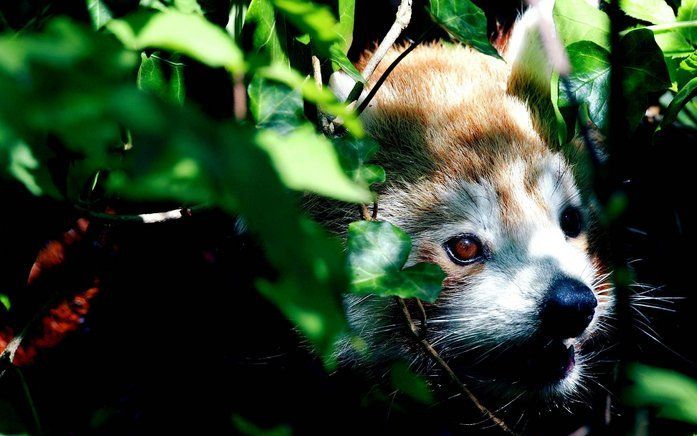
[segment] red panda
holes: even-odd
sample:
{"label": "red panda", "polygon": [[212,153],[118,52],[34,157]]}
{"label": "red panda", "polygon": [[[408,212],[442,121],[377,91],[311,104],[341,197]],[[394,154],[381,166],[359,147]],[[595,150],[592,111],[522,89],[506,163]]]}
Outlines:
{"label": "red panda", "polygon": [[[443,358],[495,408],[513,401],[562,406],[584,392],[593,362],[593,344],[604,336],[613,317],[613,289],[600,254],[603,241],[596,236],[594,211],[589,207],[586,182],[572,157],[580,153],[565,153],[556,141],[549,91],[550,71],[537,30],[538,10],[529,10],[518,20],[502,54],[505,61],[464,46],[438,42],[420,45],[403,59],[385,81],[362,116],[367,131],[382,145],[377,161],[387,171],[387,182],[379,188],[377,217],[403,228],[414,241],[409,263],[430,262],[438,264],[447,274],[438,301],[425,307],[428,323],[426,338]],[[367,344],[368,353],[358,354],[346,347],[339,355],[346,364],[371,367],[396,359],[406,359],[416,371],[429,376],[437,372],[430,358],[413,346],[396,302],[380,298],[349,296],[345,303],[349,322]],[[354,82],[339,72],[329,82],[340,99],[347,96]],[[404,49],[396,46],[385,58],[368,84],[368,90]],[[552,1],[543,1],[540,8],[551,17]],[[582,146],[576,139],[570,147]]]}

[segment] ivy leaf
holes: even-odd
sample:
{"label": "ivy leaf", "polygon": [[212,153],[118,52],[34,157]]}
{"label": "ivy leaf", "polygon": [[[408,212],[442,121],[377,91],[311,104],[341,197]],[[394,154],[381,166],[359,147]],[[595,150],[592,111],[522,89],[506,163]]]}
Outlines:
{"label": "ivy leaf", "polygon": [[244,20],[246,25],[251,23],[255,24],[252,36],[253,47],[259,52],[265,52],[269,57],[272,62],[283,64],[289,67],[290,63],[286,50],[286,43],[287,31],[285,18],[276,16],[273,5],[271,0],[252,0]]}
{"label": "ivy leaf", "polygon": [[623,36],[620,41],[626,57],[626,64],[622,66],[623,76],[624,95],[627,100],[627,115],[629,119],[629,125],[632,129],[638,124],[645,113],[649,93],[667,90],[671,85],[671,83],[663,56],[653,37],[653,33],[649,30],[641,28],[632,31]]}
{"label": "ivy leaf", "polygon": [[663,0],[620,0],[619,4],[621,9],[628,15],[634,18],[656,24],[659,23],[666,23],[675,21],[676,17],[671,7]]}
{"label": "ivy leaf", "polygon": [[681,111],[693,98],[697,97],[697,76],[684,85],[678,92],[670,103],[662,120],[660,126],[662,128],[670,124],[675,121]]}
{"label": "ivy leaf", "polygon": [[110,10],[103,0],[87,0],[87,8],[94,28],[99,29],[112,19],[112,14]]}
{"label": "ivy leaf", "polygon": [[435,301],[440,292],[445,275],[439,266],[422,262],[404,269],[412,247],[410,237],[403,231],[390,223],[373,221],[360,221],[349,224],[348,233],[348,257],[351,279],[351,292],[358,294],[372,294],[382,296],[398,296],[404,298],[418,298],[431,303]]}
{"label": "ivy leaf", "polygon": [[346,55],[339,47],[339,45],[335,44],[330,49],[330,57],[335,71],[339,69],[343,70],[346,73],[355,81],[365,83],[365,79],[362,75],[350,61]]}
{"label": "ivy leaf", "polygon": [[623,398],[630,404],[642,407],[650,407],[657,408],[659,417],[682,421],[697,424],[697,381],[673,371],[638,364],[634,364],[629,368],[628,373],[629,379],[635,383],[623,392]]}
{"label": "ivy leaf", "polygon": [[276,9],[289,19],[300,31],[309,35],[311,42],[317,53],[326,58],[330,58],[330,47],[336,43],[343,43],[342,38],[337,31],[337,22],[329,6],[319,5],[307,0],[272,0]]}
{"label": "ivy leaf", "polygon": [[338,0],[338,22],[335,27],[335,31],[341,39],[341,42],[334,44],[341,52],[346,53],[350,49],[353,39],[355,8],[355,0]]}
{"label": "ivy leaf", "polygon": [[179,104],[183,104],[185,96],[184,69],[184,64],[180,62],[178,56],[172,56],[171,60],[163,58],[158,52],[148,55],[141,52],[141,64],[138,71],[137,82],[138,87],[143,90],[154,94],[162,98]]}
{"label": "ivy leaf", "polygon": [[[697,20],[697,0],[683,0],[678,8],[677,21],[693,21]],[[697,26],[692,26],[678,29],[679,33],[693,46],[697,46]]]}
{"label": "ivy leaf", "polygon": [[349,179],[343,171],[331,142],[325,137],[316,133],[311,125],[306,125],[286,135],[281,135],[270,130],[261,131],[258,136],[257,142],[269,155],[284,184],[292,189],[310,192],[348,202],[363,203],[373,202],[373,197],[369,190]]}
{"label": "ivy leaf", "polygon": [[375,183],[380,183],[384,182],[386,177],[384,169],[377,165],[368,164],[378,151],[380,146],[372,137],[356,138],[345,136],[343,137],[334,139],[334,144],[342,166],[352,180],[364,184],[368,186]]}
{"label": "ivy leaf", "polygon": [[392,386],[396,389],[407,395],[416,401],[423,404],[431,404],[435,401],[427,381],[422,377],[414,373],[406,362],[402,361],[398,361],[392,365],[390,375]]}
{"label": "ivy leaf", "polygon": [[469,0],[430,0],[430,13],[435,21],[458,41],[471,46],[483,53],[497,58],[501,58],[499,54],[489,41],[487,29],[487,21],[484,12],[472,2]]}
{"label": "ivy leaf", "polygon": [[354,109],[349,109],[345,103],[338,101],[335,95],[328,89],[319,87],[311,80],[288,68],[283,65],[277,63],[266,67],[262,67],[257,70],[257,74],[261,77],[281,83],[293,89],[299,89],[302,93],[304,99],[319,106],[324,112],[341,118],[345,126],[350,133],[357,137],[363,137],[364,133],[361,122]]}
{"label": "ivy leaf", "polygon": [[589,4],[587,0],[556,0],[554,4],[553,13],[553,18],[560,38],[565,46],[581,41],[589,41],[593,42],[606,50],[610,50],[610,22],[609,17],[605,13]]}
{"label": "ivy leaf", "polygon": [[[628,128],[633,129],[638,124],[646,109],[648,94],[670,88],[670,81],[663,57],[653,38],[652,32],[646,29],[636,29],[623,36],[620,42],[626,55],[626,64],[622,66],[624,81],[624,93],[627,103]],[[587,103],[591,120],[603,131],[607,131],[610,70],[609,52],[591,41],[580,41],[570,45],[567,49],[573,70],[569,77],[570,90],[579,103]],[[565,92],[559,91],[559,107],[569,107],[573,104]]]}
{"label": "ivy leaf", "polygon": [[234,73],[242,73],[245,69],[242,53],[230,36],[220,28],[206,20],[203,16],[192,14],[187,14],[173,10],[167,10],[162,12],[142,11],[120,19],[111,20],[106,27],[128,48],[139,51],[148,48],[172,51],[180,53],[212,67],[223,67]]}
{"label": "ivy leaf", "polygon": [[259,76],[255,75],[248,88],[250,110],[258,128],[269,128],[281,134],[286,134],[302,125],[307,121],[304,115],[302,94],[300,90],[291,88],[284,84],[269,80]]}

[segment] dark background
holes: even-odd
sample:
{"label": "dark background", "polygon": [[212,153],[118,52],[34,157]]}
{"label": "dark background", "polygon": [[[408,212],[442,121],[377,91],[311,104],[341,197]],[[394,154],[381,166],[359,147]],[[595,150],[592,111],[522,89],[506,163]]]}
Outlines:
{"label": "dark background", "polygon": [[[3,255],[0,277],[0,291],[12,297],[17,314],[0,313],[0,325],[18,323],[36,310],[47,291],[77,292],[81,284],[98,275],[102,285],[81,330],[72,334],[57,348],[42,352],[35,364],[22,368],[44,431],[50,434],[149,434],[155,432],[206,434],[236,433],[246,428],[236,416],[265,429],[287,424],[296,434],[372,432],[445,434],[480,431],[460,424],[479,420],[464,400],[439,398],[435,406],[422,406],[386,386],[378,386],[356,374],[339,373],[329,376],[302,345],[287,321],[253,289],[253,279],[269,273],[254,240],[234,233],[234,218],[213,212],[170,223],[150,225],[109,225],[93,221],[88,236],[73,251],[65,267],[46,284],[28,289],[23,284],[40,248],[74,226],[80,214],[61,203],[31,196],[23,187],[4,180],[0,185],[0,238]],[[652,125],[646,120],[624,146],[631,148],[627,189],[630,196],[629,227],[623,237],[639,281],[662,287],[658,295],[687,297],[674,303],[675,313],[644,310],[658,335],[655,341],[636,329],[630,349],[636,360],[697,376],[693,344],[697,313],[692,292],[694,221],[691,196],[694,161],[690,150],[697,143],[694,132],[670,128],[652,142]],[[187,67],[187,98],[215,118],[231,117],[230,85],[224,73],[193,64]],[[350,53],[353,59],[386,33],[395,13],[390,2],[358,0],[354,45]],[[33,18],[65,13],[86,21],[81,2],[14,2],[3,6],[7,27],[20,28]],[[0,382],[0,398],[11,404],[22,420],[32,429],[32,418],[16,374],[10,372]],[[521,7],[519,1],[483,2],[494,33],[496,20],[506,26],[513,21]],[[405,36],[416,40],[430,24],[422,2],[414,2],[415,17]],[[653,424],[654,434],[691,434],[684,428],[659,421]],[[596,418],[581,415],[563,421],[568,429]],[[128,12],[136,2],[114,1],[114,10]],[[41,19],[34,19],[29,26],[41,26]]]}

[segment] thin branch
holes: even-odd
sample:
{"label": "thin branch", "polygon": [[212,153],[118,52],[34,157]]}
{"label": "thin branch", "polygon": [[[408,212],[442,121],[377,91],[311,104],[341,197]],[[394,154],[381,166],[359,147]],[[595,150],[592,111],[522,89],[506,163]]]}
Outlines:
{"label": "thin branch", "polygon": [[451,380],[459,389],[477,408],[481,412],[497,425],[500,429],[509,434],[515,435],[516,434],[502,419],[498,417],[484,405],[480,401],[467,387],[460,379],[440,355],[420,332],[413,320],[404,299],[395,296],[397,302],[401,309],[408,327],[414,338],[421,346],[424,350],[438,365],[448,376]]}
{"label": "thin branch", "polygon": [[182,208],[161,212],[126,215],[117,215],[93,211],[76,205],[76,209],[93,219],[122,224],[131,223],[140,223],[145,224],[162,223],[190,217],[197,212],[207,209],[207,206],[200,205],[188,208]]}
{"label": "thin branch", "polygon": [[43,434],[42,428],[39,416],[32,396],[25,378],[20,368],[15,366],[14,368],[17,374],[24,393],[25,398],[28,406],[31,412],[34,423],[36,434],[40,435]]}
{"label": "thin branch", "polygon": [[[697,27],[697,20],[690,21],[679,21],[668,23],[652,25],[643,27],[650,30],[654,33],[661,33],[671,31],[675,29],[682,28]],[[620,36],[623,36],[635,29],[631,28],[620,32]]]}
{"label": "thin branch", "polygon": [[246,90],[244,84],[244,76],[241,74],[236,74],[233,79],[233,107],[235,119],[238,121],[242,121],[246,118],[247,114],[247,95]]}
{"label": "thin branch", "polygon": [[[318,118],[323,132],[326,136],[332,136],[334,132],[334,126],[327,116],[320,107],[317,107],[318,114]],[[323,84],[320,59],[317,56],[313,55],[312,58],[313,75],[315,82],[316,86],[322,90]]]}
{"label": "thin branch", "polygon": [[[402,0],[398,8],[395,21],[383,39],[363,70],[362,75],[366,84],[382,60],[404,30],[410,24],[412,13],[412,0]],[[347,103],[351,103],[355,101],[359,98],[364,86],[362,82],[357,82],[347,98]]]}

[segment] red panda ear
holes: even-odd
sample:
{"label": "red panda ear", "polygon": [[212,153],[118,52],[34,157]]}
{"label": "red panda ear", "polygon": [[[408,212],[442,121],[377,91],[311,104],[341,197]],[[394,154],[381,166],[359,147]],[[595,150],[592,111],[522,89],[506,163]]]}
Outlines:
{"label": "red panda ear", "polygon": [[547,26],[545,37],[555,38],[556,34],[552,19],[554,0],[540,0],[526,10],[515,23],[508,37],[504,38],[505,46],[503,53],[503,57],[510,66],[510,73],[507,85],[508,93],[517,97],[526,102],[532,114],[536,130],[551,145],[556,143],[556,123],[550,95],[550,81],[553,68],[548,54],[550,43],[559,45],[557,41],[547,41],[546,48],[541,31],[543,26]]}
{"label": "red panda ear", "polygon": [[[503,56],[511,69],[507,85],[508,93],[520,98],[528,104],[538,131],[543,138],[551,144],[557,143],[555,116],[551,102],[550,81],[553,70],[563,73],[568,73],[570,69],[563,45],[558,38],[552,16],[555,0],[538,0],[528,2],[533,5],[527,9],[514,24],[511,33],[502,37]],[[600,0],[585,0],[597,9]]]}

